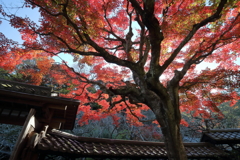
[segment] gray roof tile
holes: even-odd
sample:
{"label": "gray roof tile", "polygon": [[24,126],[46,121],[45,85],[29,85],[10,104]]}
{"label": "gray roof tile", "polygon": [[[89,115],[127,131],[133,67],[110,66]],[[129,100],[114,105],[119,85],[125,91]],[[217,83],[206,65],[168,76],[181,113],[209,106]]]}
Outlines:
{"label": "gray roof tile", "polygon": [[[93,156],[100,157],[98,156],[105,157],[135,157],[156,158],[167,157],[166,149],[164,143],[158,142],[150,142],[136,141],[122,140],[106,139],[96,138],[80,137],[70,134],[56,130],[52,130],[39,142],[37,146],[38,150],[43,151],[51,151],[56,153],[56,154],[60,153],[64,153],[73,155],[77,157],[84,157]],[[211,157],[222,156],[227,155],[223,151],[219,149],[208,143],[184,143],[188,157]]]}

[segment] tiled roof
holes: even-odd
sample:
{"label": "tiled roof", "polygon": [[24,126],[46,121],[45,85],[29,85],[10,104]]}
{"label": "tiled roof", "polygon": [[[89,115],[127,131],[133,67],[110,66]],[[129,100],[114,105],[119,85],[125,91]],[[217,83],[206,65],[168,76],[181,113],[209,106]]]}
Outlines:
{"label": "tiled roof", "polygon": [[[129,140],[119,140],[107,139],[93,138],[81,137],[70,134],[56,130],[51,130],[37,145],[37,150],[44,152],[49,151],[56,154],[60,154],[62,153],[77,157],[121,157],[125,157],[132,158],[130,157],[152,158],[162,158],[167,157],[167,154],[164,143],[156,142],[131,141]],[[187,156],[192,158],[224,156],[225,154],[223,151],[215,147],[208,143],[184,143],[187,152]]]}
{"label": "tiled roof", "polygon": [[212,130],[204,131],[201,140],[201,142],[210,142],[216,144],[227,144],[231,143],[240,144],[240,129],[219,129],[217,130]]}
{"label": "tiled roof", "polygon": [[34,95],[49,96],[51,96],[51,88],[40,86],[32,85],[24,83],[19,82],[11,81],[0,79],[0,89],[7,90],[11,91],[18,92],[26,93]]}

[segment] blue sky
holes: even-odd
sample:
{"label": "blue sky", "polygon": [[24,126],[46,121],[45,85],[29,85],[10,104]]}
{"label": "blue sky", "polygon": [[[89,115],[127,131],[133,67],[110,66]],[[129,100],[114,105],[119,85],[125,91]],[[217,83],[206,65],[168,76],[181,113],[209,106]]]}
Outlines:
{"label": "blue sky", "polygon": [[[3,7],[6,13],[7,12],[9,14],[15,14],[22,17],[28,17],[36,23],[38,23],[39,22],[40,14],[38,11],[38,9],[24,8],[20,8],[23,6],[24,2],[24,0],[0,0],[0,3]],[[21,36],[17,30],[18,29],[12,28],[8,21],[6,21],[2,20],[2,24],[0,24],[0,32],[1,32],[8,38],[18,42],[21,43],[23,42],[21,38]],[[72,56],[65,54],[60,54],[59,56],[66,60],[70,62],[72,62]],[[57,57],[55,56],[54,58],[56,62],[61,62],[61,60]]]}
{"label": "blue sky", "polygon": [[[23,6],[24,2],[23,0],[0,0],[0,3],[3,7],[6,13],[7,12],[9,14],[16,14],[20,16],[25,17],[27,16],[31,18],[29,19],[36,21],[34,22],[38,22],[40,15],[37,9],[23,8],[18,8]],[[2,24],[0,26],[0,31],[4,33],[6,37],[7,37],[16,41],[21,42],[22,42],[21,37],[22,36],[18,33],[17,29],[11,27],[9,23],[9,22],[2,20]]]}

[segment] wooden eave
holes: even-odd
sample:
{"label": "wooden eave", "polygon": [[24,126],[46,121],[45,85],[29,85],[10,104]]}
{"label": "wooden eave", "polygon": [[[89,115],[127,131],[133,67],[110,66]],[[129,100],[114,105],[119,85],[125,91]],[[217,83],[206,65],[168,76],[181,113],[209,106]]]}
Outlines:
{"label": "wooden eave", "polygon": [[24,122],[27,116],[28,111],[32,108],[36,108],[40,120],[46,121],[46,117],[41,117],[48,112],[52,114],[51,123],[54,127],[54,128],[72,130],[74,126],[77,111],[79,103],[79,101],[77,100],[58,97],[54,97],[39,95],[32,94],[21,92],[14,91],[0,88],[0,103],[3,105],[0,105],[0,123],[3,123],[19,125],[23,125]]}

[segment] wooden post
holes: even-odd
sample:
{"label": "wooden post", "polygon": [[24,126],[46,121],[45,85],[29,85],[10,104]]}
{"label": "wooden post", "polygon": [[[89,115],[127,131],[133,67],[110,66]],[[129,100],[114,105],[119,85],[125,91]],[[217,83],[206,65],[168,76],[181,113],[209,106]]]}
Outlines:
{"label": "wooden post", "polygon": [[35,129],[39,127],[39,125],[34,115],[35,115],[36,111],[35,109],[31,108],[23,126],[22,130],[19,136],[12,153],[10,159],[11,160],[20,160],[21,158],[21,154],[26,146],[27,144],[27,139],[28,134],[35,130]]}

